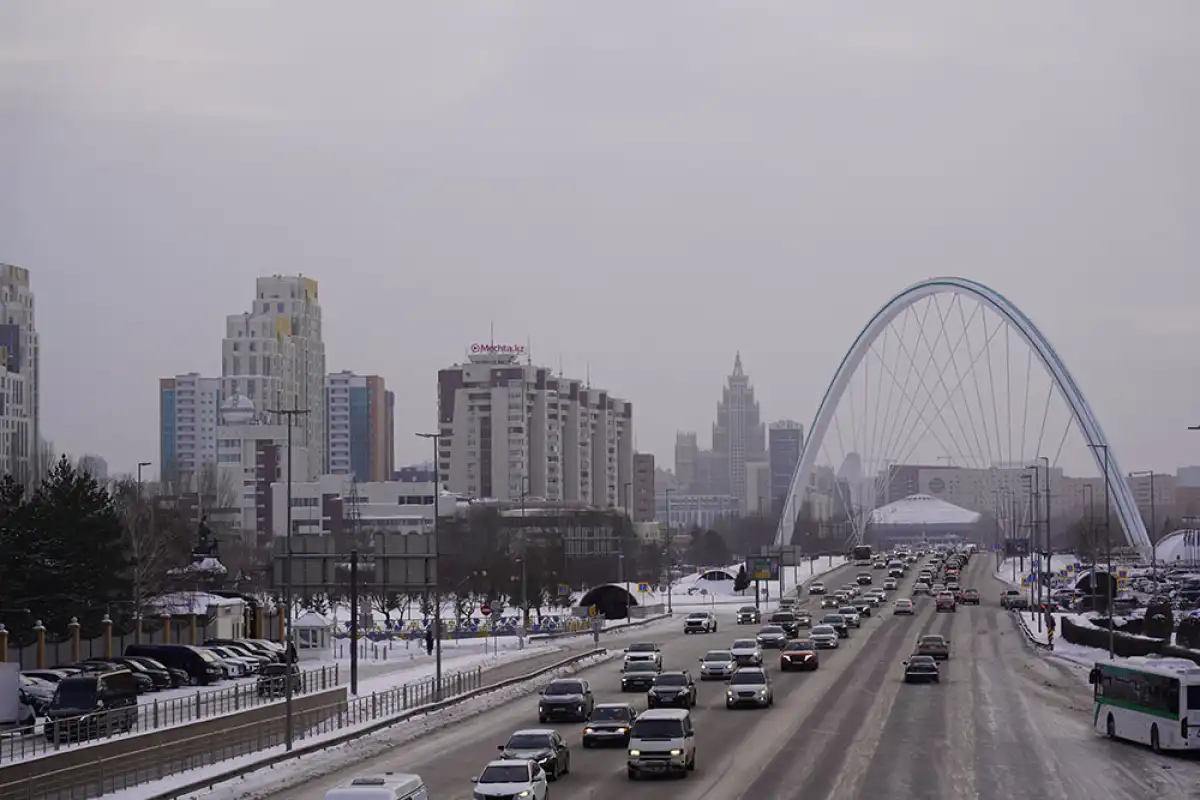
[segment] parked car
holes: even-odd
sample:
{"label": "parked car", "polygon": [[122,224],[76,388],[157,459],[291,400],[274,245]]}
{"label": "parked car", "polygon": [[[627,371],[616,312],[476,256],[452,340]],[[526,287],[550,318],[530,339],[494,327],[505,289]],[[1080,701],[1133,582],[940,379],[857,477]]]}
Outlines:
{"label": "parked car", "polygon": [[293,693],[299,693],[303,691],[304,683],[302,672],[297,664],[271,664],[264,667],[256,682],[256,690],[259,697],[281,697],[286,695],[286,677],[290,672]]}

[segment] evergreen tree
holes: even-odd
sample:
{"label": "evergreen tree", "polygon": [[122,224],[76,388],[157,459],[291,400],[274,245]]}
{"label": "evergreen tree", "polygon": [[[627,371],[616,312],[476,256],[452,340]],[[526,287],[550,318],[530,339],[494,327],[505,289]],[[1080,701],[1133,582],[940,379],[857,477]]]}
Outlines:
{"label": "evergreen tree", "polygon": [[54,466],[28,502],[29,525],[38,534],[26,553],[31,559],[27,574],[28,585],[32,588],[27,603],[34,616],[51,629],[64,630],[71,617],[75,616],[90,629],[96,626],[110,603],[126,604],[132,599],[131,563],[125,543],[122,523],[107,492],[89,474],[77,472],[65,455]]}
{"label": "evergreen tree", "polygon": [[740,592],[749,588],[750,580],[744,564],[740,566],[734,582],[734,590]]}
{"label": "evergreen tree", "polygon": [[[6,475],[0,481],[0,551],[5,555],[0,560],[0,608],[14,609],[23,607],[27,593],[30,562],[30,547],[35,538],[31,534],[28,522],[28,506],[25,499],[23,486],[11,476]],[[6,620],[10,629],[16,624],[23,628],[33,626],[33,620],[13,620],[11,612]]]}

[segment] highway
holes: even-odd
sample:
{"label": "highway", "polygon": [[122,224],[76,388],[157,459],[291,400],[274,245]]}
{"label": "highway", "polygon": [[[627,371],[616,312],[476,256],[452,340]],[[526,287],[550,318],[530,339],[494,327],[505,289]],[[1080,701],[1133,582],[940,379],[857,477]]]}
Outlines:
{"label": "highway", "polygon": [[[683,780],[627,780],[623,750],[582,750],[579,724],[557,725],[572,746],[572,773],[551,786],[550,796],[576,799],[621,797],[684,800],[733,800],[737,798],[904,798],[908,800],[1037,800],[1189,798],[1200,783],[1200,761],[1154,754],[1128,744],[1109,742],[1091,733],[1091,696],[1082,671],[1034,653],[998,601],[1003,586],[991,577],[992,561],[984,554],[971,560],[962,585],[979,589],[985,598],[980,607],[962,607],[954,614],[935,614],[932,600],[920,599],[916,616],[895,618],[889,611],[865,620],[838,651],[824,651],[818,672],[779,674],[775,658],[767,658],[775,685],[774,709],[726,711],[721,682],[699,683],[700,701],[693,713],[697,735],[698,770]],[[289,800],[322,800],[326,790],[358,775],[388,771],[419,772],[437,800],[469,800],[473,789],[469,781],[515,729],[538,726],[535,697],[527,697],[494,709],[378,757],[285,791]],[[757,628],[733,624],[733,606],[718,609],[721,630],[713,635],[683,636],[681,624],[655,627],[652,634],[609,636],[602,644],[615,647],[640,637],[661,643],[666,667],[696,670],[699,656]],[[942,633],[951,639],[952,654],[939,685],[904,685],[901,664],[920,634]],[[644,708],[644,696],[619,692],[619,662],[606,663],[580,674],[591,681],[597,702],[629,700]],[[853,579],[855,567],[842,567],[824,578],[834,588]],[[911,576],[893,596],[907,596]],[[817,616],[815,601],[803,598]]]}

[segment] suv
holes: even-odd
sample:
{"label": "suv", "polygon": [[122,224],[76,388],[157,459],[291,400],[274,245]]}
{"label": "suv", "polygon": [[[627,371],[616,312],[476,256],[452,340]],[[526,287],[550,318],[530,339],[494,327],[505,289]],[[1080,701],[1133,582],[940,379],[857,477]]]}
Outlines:
{"label": "suv", "polygon": [[810,584],[808,591],[809,595],[822,595],[826,593],[826,587],[824,583],[819,581]]}
{"label": "suv", "polygon": [[1001,598],[1001,607],[1012,610],[1028,608],[1028,600],[1024,593],[1018,589],[1010,589],[1005,591]]}
{"label": "suv", "polygon": [[687,709],[650,709],[638,715],[631,728],[627,754],[627,775],[633,781],[645,774],[684,774],[695,769],[696,759],[695,736],[691,715]]}
{"label": "suv", "polygon": [[861,586],[870,585],[873,583],[873,578],[870,572],[859,572],[856,578],[857,583]]}
{"label": "suv", "polygon": [[737,612],[737,625],[748,624],[760,624],[760,612],[755,606],[741,606]]}
{"label": "suv", "polygon": [[730,709],[743,705],[749,705],[760,708],[767,708],[773,705],[773,688],[767,671],[761,667],[745,667],[737,670],[730,679],[727,686],[726,699],[726,708]]}
{"label": "suv", "polygon": [[790,611],[778,611],[769,618],[768,623],[772,625],[779,625],[789,637],[793,637],[797,636],[800,627],[798,618],[796,614]]}
{"label": "suv", "polygon": [[942,592],[937,595],[935,601],[935,612],[941,612],[945,611],[952,612],[956,612],[956,602],[953,594],[949,592]]}
{"label": "suv", "polygon": [[717,622],[714,614],[710,612],[693,612],[686,617],[684,630],[685,634],[700,633],[712,633],[717,631]]}
{"label": "suv", "polygon": [[665,706],[671,706],[689,708],[695,706],[697,699],[697,688],[690,674],[685,671],[670,671],[661,673],[655,678],[651,687],[648,692],[647,700],[648,708],[653,709]]}
{"label": "suv", "polygon": [[47,710],[47,720],[44,726],[44,734],[47,741],[68,741],[72,738],[84,739],[99,735],[106,736],[118,731],[126,732],[132,730],[137,721],[137,682],[132,672],[127,669],[113,669],[105,672],[86,672],[66,677],[59,681]]}

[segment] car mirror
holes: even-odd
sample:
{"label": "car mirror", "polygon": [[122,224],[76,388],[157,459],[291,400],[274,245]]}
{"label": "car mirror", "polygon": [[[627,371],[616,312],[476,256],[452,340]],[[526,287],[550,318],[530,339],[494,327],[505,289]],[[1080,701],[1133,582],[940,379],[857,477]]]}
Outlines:
{"label": "car mirror", "polygon": [[478,776],[473,776],[469,779],[472,784],[474,784],[478,783]]}
{"label": "car mirror", "polygon": [[502,752],[505,750],[505,746],[503,745],[498,745],[497,748],[497,750]]}

